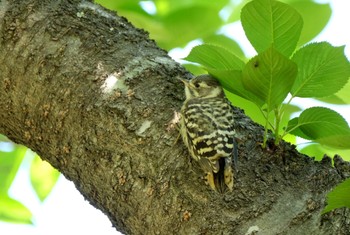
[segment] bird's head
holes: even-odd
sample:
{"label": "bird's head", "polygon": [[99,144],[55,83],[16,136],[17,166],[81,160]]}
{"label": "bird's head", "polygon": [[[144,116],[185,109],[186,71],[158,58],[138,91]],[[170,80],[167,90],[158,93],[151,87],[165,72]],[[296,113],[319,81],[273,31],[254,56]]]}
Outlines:
{"label": "bird's head", "polygon": [[224,95],[223,89],[221,87],[219,83],[216,79],[209,75],[200,75],[190,80],[180,79],[185,85],[185,91],[186,99],[199,98],[206,98],[223,97]]}

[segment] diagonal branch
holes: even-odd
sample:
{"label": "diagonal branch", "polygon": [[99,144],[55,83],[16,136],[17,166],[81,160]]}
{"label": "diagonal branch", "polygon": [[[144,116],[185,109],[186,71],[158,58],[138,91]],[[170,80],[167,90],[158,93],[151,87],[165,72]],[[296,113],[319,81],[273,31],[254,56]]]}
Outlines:
{"label": "diagonal branch", "polygon": [[71,180],[90,203],[104,212],[118,229],[126,234],[244,234],[250,229],[258,229],[263,234],[344,234],[349,230],[349,210],[340,209],[321,217],[320,212],[324,205],[325,195],[332,187],[349,175],[348,164],[337,157],[334,169],[328,157],[321,162],[315,162],[310,158],[300,154],[289,144],[284,143],[269,150],[262,150],[258,144],[262,139],[263,129],[252,122],[240,110],[236,110],[236,127],[239,141],[239,164],[234,192],[223,195],[215,193],[201,181],[201,170],[191,162],[184,146],[181,142],[174,144],[178,132],[167,128],[175,110],[179,110],[183,100],[183,89],[175,76],[190,77],[188,73],[175,62],[148,37],[146,32],[135,28],[123,18],[88,1],[66,0],[15,0],[9,1],[1,0],[0,8],[0,131],[14,141],[26,145],[50,163]]}

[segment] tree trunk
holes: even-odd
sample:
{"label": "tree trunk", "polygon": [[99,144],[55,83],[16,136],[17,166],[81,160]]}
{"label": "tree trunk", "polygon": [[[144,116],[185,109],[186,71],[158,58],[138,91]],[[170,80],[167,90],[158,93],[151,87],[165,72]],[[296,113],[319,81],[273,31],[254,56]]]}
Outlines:
{"label": "tree trunk", "polygon": [[350,165],[337,156],[333,169],[330,158],[326,157],[320,162],[299,153],[288,143],[262,150],[259,144],[262,140],[262,128],[253,122],[237,109],[235,126],[239,143],[239,163],[235,177],[235,187],[232,193],[218,194],[203,183],[201,170],[191,159],[182,141],[175,142],[178,132],[170,123],[175,111],[179,111],[184,98],[182,84],[175,77],[190,77],[189,73],[168,57],[166,51],[158,48],[155,42],[149,39],[147,33],[134,27],[123,18],[88,1],[68,0],[0,0],[0,131],[15,142],[29,147],[74,182],[77,188],[91,204],[105,213],[120,232],[130,234],[350,234],[350,209],[338,209],[321,217],[320,212],[324,206],[326,193],[350,174]]}

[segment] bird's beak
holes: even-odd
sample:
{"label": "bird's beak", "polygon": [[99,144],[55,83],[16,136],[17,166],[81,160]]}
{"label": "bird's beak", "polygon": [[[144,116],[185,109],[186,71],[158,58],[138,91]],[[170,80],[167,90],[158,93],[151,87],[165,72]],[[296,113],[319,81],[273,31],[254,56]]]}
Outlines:
{"label": "bird's beak", "polygon": [[184,83],[185,86],[188,86],[189,84],[189,80],[179,77],[177,77],[177,79]]}

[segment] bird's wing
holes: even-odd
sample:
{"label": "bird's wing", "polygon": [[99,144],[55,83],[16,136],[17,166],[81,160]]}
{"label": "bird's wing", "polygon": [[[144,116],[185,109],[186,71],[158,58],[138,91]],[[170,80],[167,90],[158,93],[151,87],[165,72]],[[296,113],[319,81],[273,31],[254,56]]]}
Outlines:
{"label": "bird's wing", "polygon": [[219,107],[215,105],[215,100],[205,104],[201,104],[195,101],[189,102],[185,113],[184,114],[184,120],[186,127],[188,144],[190,147],[192,156],[197,159],[204,171],[208,172],[212,171],[216,173],[219,171],[219,164],[217,160],[222,157],[231,157],[233,150],[234,132],[232,124],[233,120],[230,116],[232,113],[231,107],[227,104],[221,104]]}

